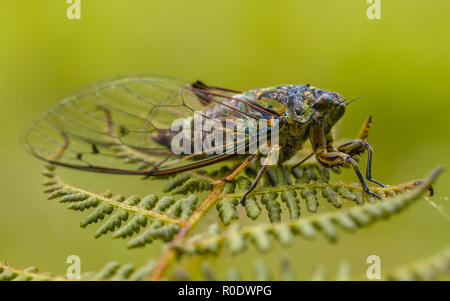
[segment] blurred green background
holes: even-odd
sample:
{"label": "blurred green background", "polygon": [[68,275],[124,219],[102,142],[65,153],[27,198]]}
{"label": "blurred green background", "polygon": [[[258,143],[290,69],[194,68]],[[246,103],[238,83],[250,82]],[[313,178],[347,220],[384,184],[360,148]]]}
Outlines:
{"label": "blurred green background", "polygon": [[[437,165],[450,166],[449,112],[450,46],[450,2],[442,0],[381,1],[381,20],[368,20],[366,0],[252,1],[248,0],[204,1],[81,0],[81,20],[68,20],[66,14],[67,2],[62,0],[30,0],[26,1],[3,1],[0,16],[1,45],[0,50],[0,258],[17,267],[38,266],[41,270],[64,273],[67,266],[66,257],[74,253],[82,258],[82,271],[96,270],[109,260],[141,264],[160,253],[160,243],[138,250],[126,250],[124,241],[92,238],[95,228],[79,229],[82,214],[67,210],[64,206],[47,200],[40,185],[42,164],[24,151],[19,136],[33,118],[64,97],[94,82],[125,73],[160,73],[191,80],[201,79],[208,83],[242,90],[287,83],[308,84],[341,93],[345,98],[364,96],[348,108],[341,129],[340,137],[354,137],[366,117],[372,113],[374,122],[370,140],[375,150],[374,175],[383,182],[393,184],[424,177]],[[350,261],[356,274],[365,273],[367,256],[374,254],[381,256],[382,271],[431,255],[449,244],[449,218],[423,199],[400,215],[354,234],[342,233],[338,244],[332,245],[321,238],[311,243],[300,239],[290,248],[277,247],[273,253],[261,257],[275,263],[280,254],[286,254],[295,265],[299,275],[308,275],[317,263],[324,262],[333,269],[341,259]],[[115,193],[136,193],[141,195],[160,190],[160,182],[143,181],[136,177],[95,175],[71,171],[63,173],[69,180],[101,192],[109,186]],[[450,215],[449,186],[450,172],[446,171],[435,185],[436,195],[432,200]],[[256,253],[251,251],[232,259],[227,253],[214,262],[218,269],[233,264],[248,268]],[[346,171],[339,178],[347,181],[355,181],[354,175]],[[206,221],[213,221],[217,218],[210,213]]]}

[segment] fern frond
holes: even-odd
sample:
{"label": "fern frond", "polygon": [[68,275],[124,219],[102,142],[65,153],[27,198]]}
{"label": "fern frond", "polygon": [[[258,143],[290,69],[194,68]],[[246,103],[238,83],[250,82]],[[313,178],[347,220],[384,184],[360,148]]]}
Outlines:
{"label": "fern frond", "polygon": [[113,195],[109,192],[100,194],[85,190],[66,183],[56,175],[54,166],[47,164],[43,174],[46,179],[43,183],[45,187],[45,192],[49,194],[48,200],[57,200],[61,203],[65,203],[69,209],[81,211],[92,209],[92,211],[81,221],[80,226],[84,228],[95,223],[101,223],[95,234],[95,239],[113,231],[113,238],[127,238],[137,235],[127,243],[129,248],[140,247],[159,239],[170,241],[178,232],[182,223],[190,217],[198,203],[198,198],[194,195],[179,199],[169,196],[160,197],[151,194],[143,198],[134,195],[127,198],[119,195]]}
{"label": "fern frond", "polygon": [[[242,252],[252,243],[261,253],[270,250],[275,241],[287,247],[299,235],[311,240],[321,233],[331,241],[337,241],[339,228],[352,231],[402,210],[422,195],[436,178],[442,169],[436,170],[426,181],[416,181],[384,188],[371,188],[385,198],[380,202],[367,198],[358,184],[329,183],[329,171],[312,162],[293,169],[283,166],[269,169],[260,186],[249,195],[244,204],[246,215],[253,220],[257,220],[265,209],[270,221],[244,227],[232,222],[239,220],[238,208],[240,199],[252,182],[247,176],[240,176],[234,181],[215,186],[213,191],[201,201],[195,193],[212,190],[212,179],[198,174],[182,174],[170,179],[163,191],[173,194],[160,197],[152,194],[142,198],[135,195],[127,197],[110,193],[99,194],[79,188],[64,182],[56,175],[54,166],[48,164],[43,174],[46,179],[43,184],[50,198],[66,204],[69,209],[81,211],[88,210],[92,211],[81,221],[81,228],[96,223],[101,223],[94,236],[98,238],[112,231],[112,238],[131,238],[126,246],[132,248],[141,247],[156,240],[161,240],[168,243],[167,254],[161,257],[167,259],[159,262],[151,279],[160,279],[170,261],[181,257],[173,255],[218,253],[225,248],[232,253]],[[217,225],[212,225],[208,233],[201,233],[189,239],[186,238],[192,227],[214,205],[217,210],[218,216],[227,229],[222,233]],[[121,267],[116,263],[110,263],[105,269],[95,275],[91,274],[92,279],[107,279],[118,280],[130,278],[133,270],[130,265]],[[317,213],[321,200],[326,200],[339,210]],[[271,273],[259,264],[256,279],[268,279]],[[282,267],[286,274],[284,278],[289,279],[295,278],[286,263]],[[203,269],[208,279],[214,279],[206,265]],[[301,209],[304,205],[311,214],[302,217]],[[356,205],[340,209],[343,203],[349,201]],[[235,271],[229,273],[235,278],[241,277]],[[181,198],[171,196],[180,194],[188,195]],[[345,279],[347,274],[343,272],[340,278]],[[283,214],[289,214],[289,219],[284,219]],[[317,272],[315,278],[320,278],[321,273]]]}
{"label": "fern frond", "polygon": [[415,281],[420,280],[436,280],[439,276],[446,275],[450,275],[450,247],[446,247],[444,250],[432,256],[410,264],[408,264],[405,266],[399,267],[387,273],[386,280],[395,280],[404,281],[411,280]]}
{"label": "fern frond", "polygon": [[[450,275],[450,248],[448,247],[442,251],[430,257],[405,266],[396,268],[386,273],[382,280],[392,280],[396,281],[413,280],[436,280],[441,276]],[[146,280],[152,271],[156,263],[151,260],[137,270],[132,264],[121,265],[115,261],[107,263],[99,272],[89,272],[82,274],[80,279],[73,280],[96,281],[100,280],[115,281],[139,281]],[[0,262],[0,281],[70,281],[66,276],[41,273],[36,267],[30,267],[22,270],[10,266],[5,262]],[[279,263],[279,267],[275,273],[270,269],[266,263],[261,260],[255,260],[252,279],[261,281],[274,280],[290,281],[299,280],[295,273],[295,270],[287,257],[281,256]],[[324,265],[318,264],[308,280],[317,281],[325,281],[330,280],[345,281],[354,279],[358,279],[353,275],[349,262],[343,261],[338,264],[337,271],[331,275]],[[217,280],[222,280],[208,263],[204,262],[201,266],[202,276],[202,280],[214,281]],[[191,276],[185,269],[178,267],[169,278],[173,280],[181,280],[183,281],[192,280]],[[228,269],[226,280],[235,281],[239,281],[243,279],[239,268],[232,267]],[[363,278],[360,280],[367,280],[369,279]]]}
{"label": "fern frond", "polygon": [[11,267],[5,262],[0,262],[0,281],[28,281],[32,280],[37,281],[59,281],[66,280],[66,278],[62,276],[57,276],[49,274],[41,273],[39,272],[38,268],[34,267],[29,267],[23,270]]}
{"label": "fern frond", "polygon": [[[253,265],[253,269],[250,281],[292,281],[299,280],[295,273],[295,270],[289,260],[286,256],[281,256],[278,265],[274,271],[262,260],[256,260]],[[338,280],[340,281],[351,280],[352,274],[349,264],[343,260],[338,266],[338,268],[334,276],[329,277],[328,272],[323,265],[319,265],[312,273],[309,280],[317,281],[330,280]],[[204,262],[201,266],[201,280],[212,281],[222,280],[235,281],[240,281],[244,279],[239,268],[231,267],[227,271],[225,279],[218,275],[217,271],[212,268],[208,262]],[[170,278],[174,280],[197,280],[192,278],[188,272],[181,268],[177,268]]]}
{"label": "fern frond", "polygon": [[[411,280],[436,280],[443,276],[450,275],[450,248],[448,247],[442,251],[428,258],[423,259],[415,263],[409,264],[405,266],[396,268],[386,273],[386,277],[382,277],[382,280],[400,281]],[[306,280],[304,279],[299,279],[295,273],[294,267],[286,256],[281,256],[278,266],[275,271],[271,270],[267,264],[261,260],[256,260],[254,264],[252,278],[247,280],[255,280],[266,281],[271,280],[280,281],[285,281]],[[336,270],[331,272],[322,264],[318,264],[312,272],[307,280],[318,281],[329,281],[370,280],[364,276],[362,278],[354,276],[350,264],[346,261],[339,262]],[[220,280],[239,281],[243,279],[240,269],[235,267],[228,268],[226,279],[221,278],[207,262],[203,262],[201,269],[202,273],[201,280]],[[181,268],[177,268],[171,277],[174,280],[193,280],[187,271]]]}
{"label": "fern frond", "polygon": [[194,177],[187,175],[181,175],[181,177],[177,177],[172,181],[168,183],[163,192],[170,192],[173,194],[185,194],[199,192],[208,191],[212,191],[213,187],[211,180],[202,178]]}
{"label": "fern frond", "polygon": [[[360,205],[365,204],[365,197],[371,203],[376,203],[375,199],[364,194],[362,187],[358,184],[345,184],[341,182],[329,183],[329,175],[328,170],[319,166],[315,163],[310,163],[289,170],[284,166],[269,169],[268,175],[261,180],[261,185],[248,196],[244,204],[247,216],[253,220],[257,219],[261,214],[262,210],[258,203],[258,198],[266,210],[269,219],[273,223],[280,222],[285,208],[292,220],[298,219],[301,214],[301,203],[304,203],[308,211],[314,213],[318,212],[319,201],[324,200],[330,203],[336,208],[341,208],[344,202],[350,201]],[[237,207],[238,201],[250,186],[251,182],[246,176],[240,176],[234,181],[238,184],[239,192],[229,191],[224,190],[222,195],[217,201],[218,215],[226,227],[233,221],[239,218]],[[385,198],[398,195],[419,185],[422,181],[414,181],[384,188],[373,187],[372,190]]]}
{"label": "fern frond", "polygon": [[10,266],[5,262],[0,262],[0,281],[67,281],[74,280],[95,281],[99,280],[122,281],[128,280],[137,281],[142,281],[147,279],[154,266],[154,261],[149,261],[143,266],[137,269],[131,264],[120,265],[118,262],[113,261],[108,263],[98,272],[87,272],[81,275],[80,279],[69,279],[65,276],[59,275],[54,275],[46,273],[41,273],[36,267],[30,267],[22,270]]}
{"label": "fern frond", "polygon": [[[425,192],[435,180],[442,170],[442,167],[434,171],[427,179],[411,190],[393,197],[387,198],[380,202],[374,203],[367,203],[361,206],[353,206],[345,209],[313,215],[307,217],[285,222],[274,222],[270,224],[261,224],[241,228],[238,224],[231,225],[227,231],[218,234],[194,237],[190,240],[174,245],[179,253],[200,254],[211,252],[216,254],[224,246],[232,253],[241,253],[250,242],[259,250],[263,252],[269,250],[274,240],[284,245],[288,245],[292,243],[295,236],[302,235],[303,237],[311,239],[317,236],[318,232],[322,233],[325,237],[332,241],[336,241],[338,234],[338,226],[346,230],[353,231],[366,225],[386,218],[405,209]],[[396,191],[399,187],[391,187],[392,191]]]}

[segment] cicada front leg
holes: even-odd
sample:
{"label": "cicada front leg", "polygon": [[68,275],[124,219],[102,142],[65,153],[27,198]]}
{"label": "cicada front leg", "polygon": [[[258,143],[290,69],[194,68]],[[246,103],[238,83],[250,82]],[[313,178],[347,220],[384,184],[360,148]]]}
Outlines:
{"label": "cicada front leg", "polygon": [[366,174],[366,179],[382,187],[386,187],[385,185],[378,181],[372,178],[372,167],[373,149],[367,141],[372,120],[371,116],[369,116],[364,123],[361,129],[357,139],[348,142],[341,145],[337,147],[337,151],[342,152],[348,154],[353,157],[353,156],[358,155],[366,151],[368,155],[367,159]]}
{"label": "cicada front leg", "polygon": [[337,150],[351,156],[358,155],[366,151],[368,155],[367,159],[366,174],[366,179],[382,187],[385,187],[385,185],[378,181],[372,178],[372,166],[373,150],[368,142],[360,139],[356,139],[343,144],[337,147]]}
{"label": "cicada front leg", "polygon": [[336,152],[328,152],[330,153],[322,152],[316,153],[316,158],[320,164],[326,167],[332,168],[334,167],[341,166],[344,164],[350,164],[353,168],[358,177],[364,191],[364,192],[377,198],[381,200],[381,197],[375,193],[371,192],[356,162],[350,155],[343,152],[338,151]]}

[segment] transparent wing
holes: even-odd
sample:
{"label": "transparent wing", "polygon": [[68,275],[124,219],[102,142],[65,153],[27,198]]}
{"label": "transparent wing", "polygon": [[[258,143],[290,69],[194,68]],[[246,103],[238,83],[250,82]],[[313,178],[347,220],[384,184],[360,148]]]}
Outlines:
{"label": "transparent wing", "polygon": [[203,154],[195,156],[175,155],[171,149],[171,141],[175,134],[170,128],[175,120],[192,118],[195,111],[201,111],[205,118],[223,121],[228,118],[258,119],[269,118],[271,113],[254,104],[243,101],[233,96],[237,91],[207,86],[200,82],[193,83],[162,76],[135,76],[120,78],[95,85],[58,103],[32,123],[24,135],[24,142],[27,149],[38,158],[56,164],[83,170],[112,173],[158,175],[163,175],[196,168],[228,159],[233,155],[209,155]]}

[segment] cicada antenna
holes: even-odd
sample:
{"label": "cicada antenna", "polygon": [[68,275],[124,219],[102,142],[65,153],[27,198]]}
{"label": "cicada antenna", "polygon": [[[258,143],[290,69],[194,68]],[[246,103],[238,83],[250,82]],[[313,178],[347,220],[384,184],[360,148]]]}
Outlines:
{"label": "cicada antenna", "polygon": [[344,105],[347,106],[353,102],[363,97],[365,95],[361,95],[363,96],[360,96],[350,100],[351,101],[344,102]]}

